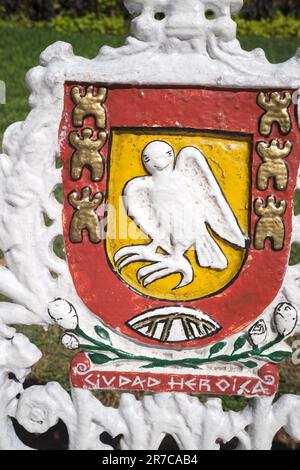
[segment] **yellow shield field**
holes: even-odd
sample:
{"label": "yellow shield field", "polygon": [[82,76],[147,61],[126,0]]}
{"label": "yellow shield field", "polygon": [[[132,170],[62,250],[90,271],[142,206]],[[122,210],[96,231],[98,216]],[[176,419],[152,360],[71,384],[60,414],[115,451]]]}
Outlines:
{"label": "yellow shield field", "polygon": [[[157,281],[146,287],[137,278],[138,271],[149,263],[138,262],[130,264],[119,271],[114,261],[115,254],[122,248],[131,245],[150,243],[151,239],[136,226],[134,222],[127,214],[123,200],[123,191],[129,181],[139,177],[147,176],[141,157],[144,148],[150,143],[156,140],[165,141],[173,147],[176,156],[185,147],[195,147],[203,153],[216,179],[244,234],[249,237],[250,215],[251,159],[252,144],[250,138],[246,136],[225,134],[209,132],[154,130],[137,130],[126,129],[112,131],[111,148],[109,166],[107,233],[106,246],[107,255],[114,272],[133,290],[144,296],[170,301],[191,301],[213,295],[225,289],[237,276],[241,270],[247,256],[247,249],[239,248],[230,244],[219,237],[208,227],[210,233],[228,260],[227,269],[221,270],[200,267],[196,260],[195,251],[193,246],[185,253],[194,271],[194,279],[189,285],[174,290],[174,286],[180,283],[180,274],[173,274]],[[184,199],[184,193],[180,197]]]}

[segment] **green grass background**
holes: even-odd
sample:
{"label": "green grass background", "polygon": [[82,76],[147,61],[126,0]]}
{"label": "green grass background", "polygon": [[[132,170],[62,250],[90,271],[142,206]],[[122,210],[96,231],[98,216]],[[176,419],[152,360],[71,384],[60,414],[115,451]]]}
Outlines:
{"label": "green grass background", "polygon": [[[7,89],[7,105],[0,105],[0,142],[2,141],[3,133],[6,127],[14,122],[23,120],[29,111],[28,104],[28,93],[24,81],[26,72],[38,64],[40,53],[52,43],[58,40],[69,42],[73,45],[75,54],[91,58],[96,56],[101,46],[107,44],[117,47],[123,43],[124,37],[101,36],[97,34],[63,33],[47,30],[28,30],[4,28],[0,28],[0,79],[6,83]],[[55,327],[51,327],[47,333],[38,327],[21,327],[17,330],[24,332],[43,352],[43,358],[38,365],[34,367],[30,380],[35,383],[42,384],[52,380],[60,382],[64,387],[68,388],[68,372],[70,361],[74,353],[68,351],[61,346],[61,331]],[[286,60],[292,56],[300,45],[300,39],[280,39],[248,38],[242,37],[241,42],[243,47],[247,50],[251,50],[257,47],[262,47],[266,52],[267,56],[271,62],[280,62]],[[281,368],[281,380],[280,393],[300,393],[300,366],[296,367],[289,362]],[[232,399],[227,397],[224,401],[225,408],[240,409],[244,406],[245,400],[237,398]],[[100,396],[105,403],[117,405],[119,394],[104,393]],[[294,247],[292,254],[291,263],[300,262],[300,250]],[[300,215],[300,197],[296,196],[296,213]],[[62,249],[62,243],[60,239],[57,247],[59,253]]]}

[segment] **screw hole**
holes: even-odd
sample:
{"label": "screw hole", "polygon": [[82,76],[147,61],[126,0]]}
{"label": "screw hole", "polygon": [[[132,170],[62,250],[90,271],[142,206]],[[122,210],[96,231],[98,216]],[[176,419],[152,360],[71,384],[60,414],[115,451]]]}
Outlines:
{"label": "screw hole", "polygon": [[214,10],[210,9],[209,9],[205,11],[205,15],[206,19],[211,20],[217,19],[216,18],[216,14]]}
{"label": "screw hole", "polygon": [[155,20],[160,21],[164,20],[166,16],[163,12],[157,12],[154,16]]}

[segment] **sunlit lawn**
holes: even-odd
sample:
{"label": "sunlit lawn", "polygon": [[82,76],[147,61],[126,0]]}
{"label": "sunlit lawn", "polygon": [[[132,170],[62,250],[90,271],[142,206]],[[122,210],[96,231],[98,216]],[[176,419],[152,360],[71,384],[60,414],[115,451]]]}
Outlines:
{"label": "sunlit lawn", "polygon": [[[0,142],[4,131],[8,125],[16,121],[23,120],[28,112],[28,92],[24,83],[25,74],[29,69],[38,64],[39,56],[42,51],[52,43],[58,40],[70,42],[73,46],[76,54],[92,58],[97,55],[100,47],[105,44],[120,46],[125,38],[120,37],[102,36],[94,34],[59,33],[47,30],[17,30],[0,28],[0,79],[7,84],[7,104],[0,107]],[[50,380],[58,381],[68,389],[68,370],[72,354],[65,350],[60,344],[61,332],[56,328],[50,328],[47,333],[36,327],[23,327],[19,330],[25,332],[29,337],[44,353],[44,357],[34,369],[31,377],[34,382],[44,383]],[[293,55],[300,44],[300,40],[294,39],[283,40],[279,39],[242,38],[241,42],[245,49],[251,50],[256,47],[263,47],[272,62],[284,61]],[[300,369],[290,364],[282,368],[281,392],[300,392]],[[228,398],[224,400],[225,406],[237,409],[243,406],[245,400]],[[292,262],[300,261],[300,252],[294,249],[292,256]],[[296,201],[296,211],[300,214],[300,197]]]}

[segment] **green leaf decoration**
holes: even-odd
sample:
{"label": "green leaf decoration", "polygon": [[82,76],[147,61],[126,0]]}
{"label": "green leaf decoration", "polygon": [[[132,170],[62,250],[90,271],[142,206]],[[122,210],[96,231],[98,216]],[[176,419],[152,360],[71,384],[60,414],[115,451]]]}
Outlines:
{"label": "green leaf decoration", "polygon": [[103,354],[89,354],[89,357],[92,362],[99,365],[107,363],[111,361],[111,358]]}
{"label": "green leaf decoration", "polygon": [[103,340],[111,344],[111,341],[110,336],[107,330],[106,330],[102,327],[98,325],[94,328],[97,335]]}
{"label": "green leaf decoration", "polygon": [[257,367],[258,365],[259,364],[253,361],[245,361],[247,362],[242,362],[242,364],[246,367],[250,369],[253,369]]}
{"label": "green leaf decoration", "polygon": [[150,369],[155,367],[156,368],[161,368],[166,367],[165,365],[157,364],[150,363],[142,366],[140,367],[143,369]]}
{"label": "green leaf decoration", "polygon": [[268,357],[272,362],[279,363],[287,360],[291,357],[292,353],[291,352],[283,351],[277,351],[265,356]]}
{"label": "green leaf decoration", "polygon": [[210,349],[210,357],[214,355],[215,355],[221,351],[226,347],[227,343],[225,342],[220,342],[216,344]]}
{"label": "green leaf decoration", "polygon": [[245,345],[247,341],[247,336],[245,335],[241,336],[236,340],[236,341],[233,348],[233,353],[242,349]]}

